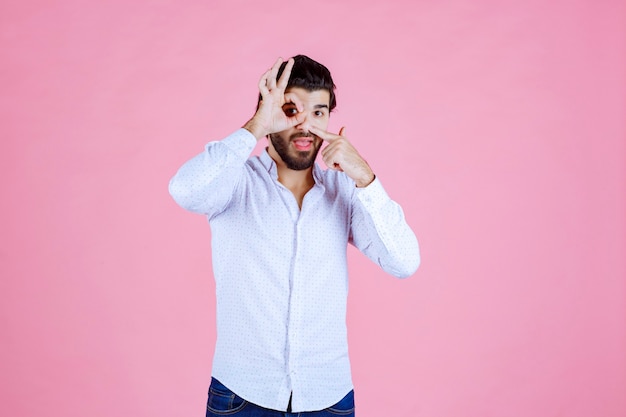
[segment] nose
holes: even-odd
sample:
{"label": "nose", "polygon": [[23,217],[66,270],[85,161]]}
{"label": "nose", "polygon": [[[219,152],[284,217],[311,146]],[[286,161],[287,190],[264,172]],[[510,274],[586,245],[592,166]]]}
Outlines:
{"label": "nose", "polygon": [[308,133],[311,126],[311,119],[309,115],[310,114],[306,114],[305,118],[298,126],[297,124],[297,128],[304,131]]}

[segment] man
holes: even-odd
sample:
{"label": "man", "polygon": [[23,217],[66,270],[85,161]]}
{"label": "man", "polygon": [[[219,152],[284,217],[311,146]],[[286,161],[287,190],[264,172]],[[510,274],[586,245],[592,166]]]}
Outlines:
{"label": "man", "polygon": [[[206,145],[204,151],[184,164],[170,182],[170,192],[177,203],[186,209],[206,215],[211,225],[213,261],[217,298],[217,339],[206,416],[284,416],[286,412],[305,417],[334,415],[355,416],[345,321],[348,285],[346,251],[350,242],[386,271],[398,277],[405,277],[414,273],[420,262],[417,240],[405,221],[401,208],[389,198],[370,167],[345,136],[345,128],[336,135],[327,131],[330,113],[336,105],[333,82],[328,68],[300,54],[284,63],[280,58],[261,78],[259,84],[260,97],[256,113],[243,127],[224,139]],[[269,137],[267,149],[258,157],[250,155],[257,141]],[[329,144],[320,152],[329,170],[322,170],[314,161],[325,140]]]}

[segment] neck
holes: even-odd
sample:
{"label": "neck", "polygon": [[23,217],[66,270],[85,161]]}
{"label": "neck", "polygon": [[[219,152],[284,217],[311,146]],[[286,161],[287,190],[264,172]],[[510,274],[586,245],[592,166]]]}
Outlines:
{"label": "neck", "polygon": [[293,192],[295,193],[302,192],[306,193],[314,184],[314,180],[312,172],[313,168],[311,167],[304,170],[293,170],[286,166],[286,165],[278,153],[270,146],[267,150],[270,156],[275,162],[277,167],[278,181]]}
{"label": "neck", "polygon": [[292,170],[286,167],[282,168],[278,167],[278,180],[286,187],[291,190],[298,189],[304,189],[308,190],[314,185],[314,181],[311,168],[307,169],[308,170],[296,171]]}
{"label": "neck", "polygon": [[295,188],[310,188],[314,183],[312,171],[312,167],[304,170],[293,170],[287,167],[280,157],[277,155],[276,156],[269,154],[275,162],[277,167],[278,180],[285,186],[290,189]]}

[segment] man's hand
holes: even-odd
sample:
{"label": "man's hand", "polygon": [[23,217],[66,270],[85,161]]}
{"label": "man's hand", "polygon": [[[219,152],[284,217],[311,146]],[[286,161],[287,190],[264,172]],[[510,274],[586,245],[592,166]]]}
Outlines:
{"label": "man's hand", "polygon": [[[258,139],[273,133],[279,132],[300,124],[304,119],[303,106],[296,96],[285,92],[294,62],[294,59],[289,59],[278,81],[277,76],[280,67],[283,61],[280,57],[271,68],[263,74],[259,82],[259,89],[262,99],[259,104],[259,108],[254,116],[243,127],[248,130]],[[287,116],[282,107],[287,103],[293,103],[296,107],[298,111],[297,115]]]}
{"label": "man's hand", "polygon": [[344,135],[346,127],[342,127],[338,135],[325,131],[311,125],[310,132],[328,142],[329,144],[322,151],[322,158],[326,165],[331,169],[342,171],[346,173],[355,183],[357,187],[365,187],[371,183],[376,177],[370,167]]}

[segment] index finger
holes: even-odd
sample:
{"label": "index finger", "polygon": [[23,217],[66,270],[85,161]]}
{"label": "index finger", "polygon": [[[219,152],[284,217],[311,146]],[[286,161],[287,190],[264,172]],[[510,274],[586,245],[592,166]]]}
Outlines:
{"label": "index finger", "polygon": [[304,108],[302,102],[295,94],[291,93],[287,93],[285,94],[284,95],[284,99],[286,103],[293,103],[296,107],[298,111],[298,112],[302,112]]}
{"label": "index finger", "polygon": [[[341,135],[338,135],[321,129],[315,126],[310,126],[309,131],[317,136],[330,143],[342,137]],[[339,132],[342,133],[343,129],[344,128]]]}

